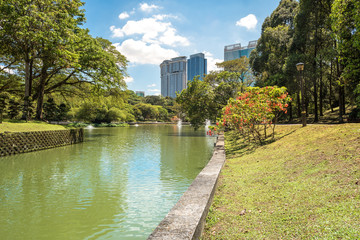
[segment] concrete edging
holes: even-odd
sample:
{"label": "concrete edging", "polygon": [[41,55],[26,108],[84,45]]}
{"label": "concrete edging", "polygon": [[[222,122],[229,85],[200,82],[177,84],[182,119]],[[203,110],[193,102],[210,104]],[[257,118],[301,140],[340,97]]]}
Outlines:
{"label": "concrete edging", "polygon": [[207,214],[213,199],[220,172],[225,162],[224,136],[219,134],[212,157],[207,165],[198,175],[187,190],[176,204],[148,238],[148,240],[167,239],[172,240],[195,239],[199,239],[203,230]]}

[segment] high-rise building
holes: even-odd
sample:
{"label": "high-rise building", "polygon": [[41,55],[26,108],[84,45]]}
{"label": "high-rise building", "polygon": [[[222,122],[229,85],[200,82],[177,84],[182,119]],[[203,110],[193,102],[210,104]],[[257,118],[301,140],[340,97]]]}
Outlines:
{"label": "high-rise building", "polygon": [[190,55],[190,59],[187,60],[187,80],[189,81],[193,80],[194,77],[199,75],[201,80],[203,78],[206,73],[207,75],[207,59],[205,59],[205,55],[202,53],[198,53],[196,54]]}
{"label": "high-rise building", "polygon": [[256,48],[257,42],[257,40],[255,40],[249,42],[248,46],[243,47],[242,48],[240,43],[226,46],[224,48],[224,61],[233,60],[245,56],[249,58],[251,51]]}
{"label": "high-rise building", "polygon": [[176,96],[176,92],[180,92],[184,89],[185,89],[187,84],[186,65],[186,59],[185,55],[180,57],[172,58],[171,60],[167,60],[163,61],[160,65],[161,71],[161,95],[165,97],[168,96],[175,98]]}
{"label": "high-rise building", "polygon": [[135,93],[136,95],[141,97],[145,97],[145,92],[143,91],[136,91]]}

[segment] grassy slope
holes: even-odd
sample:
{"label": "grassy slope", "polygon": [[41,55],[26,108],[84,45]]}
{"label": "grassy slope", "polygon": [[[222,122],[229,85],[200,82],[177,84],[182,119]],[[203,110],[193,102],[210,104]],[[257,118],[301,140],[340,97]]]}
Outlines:
{"label": "grassy slope", "polygon": [[62,130],[66,129],[64,126],[48,124],[44,122],[27,122],[29,123],[23,122],[15,122],[17,123],[9,122],[4,122],[0,124],[0,133],[2,133],[6,131],[9,132],[22,132],[37,131],[56,130]]}
{"label": "grassy slope", "polygon": [[298,125],[277,126],[277,141],[267,145],[258,147],[244,145],[240,140],[235,140],[232,133],[226,134],[227,162],[223,169],[213,203],[208,216],[203,239],[350,239],[360,239],[360,124],[344,124],[342,125],[312,125],[302,128]]}

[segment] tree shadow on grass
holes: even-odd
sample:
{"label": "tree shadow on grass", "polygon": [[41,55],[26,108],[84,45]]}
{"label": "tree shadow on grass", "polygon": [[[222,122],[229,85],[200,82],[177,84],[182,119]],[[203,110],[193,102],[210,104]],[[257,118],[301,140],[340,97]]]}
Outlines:
{"label": "tree shadow on grass", "polygon": [[240,157],[246,155],[251,154],[255,151],[260,147],[264,146],[269,145],[287,136],[292,134],[298,130],[294,129],[289,131],[278,133],[275,134],[275,138],[272,138],[272,136],[270,136],[263,142],[262,143],[250,142],[241,137],[239,133],[232,131],[226,133],[226,145],[225,143],[226,154],[228,159]]}

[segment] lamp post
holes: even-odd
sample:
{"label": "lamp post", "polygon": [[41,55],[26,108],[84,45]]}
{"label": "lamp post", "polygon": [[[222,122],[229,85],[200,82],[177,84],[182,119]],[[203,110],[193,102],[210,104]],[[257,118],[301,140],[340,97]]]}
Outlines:
{"label": "lamp post", "polygon": [[297,62],[296,67],[300,74],[300,78],[301,96],[301,107],[302,105],[301,115],[302,123],[303,127],[305,127],[307,123],[306,120],[306,114],[304,97],[305,95],[304,84],[303,73],[302,75],[304,68],[304,63],[298,63]]}

